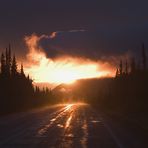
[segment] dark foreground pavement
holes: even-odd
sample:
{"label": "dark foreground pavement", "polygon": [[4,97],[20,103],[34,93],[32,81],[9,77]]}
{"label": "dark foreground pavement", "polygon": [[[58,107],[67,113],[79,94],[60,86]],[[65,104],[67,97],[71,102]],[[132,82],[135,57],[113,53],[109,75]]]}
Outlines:
{"label": "dark foreground pavement", "polygon": [[134,130],[126,125],[114,120],[115,119],[110,119],[104,116],[100,113],[95,111],[90,105],[84,104],[68,104],[66,105],[59,105],[38,110],[36,110],[24,113],[20,113],[3,117],[0,118],[0,148],[148,148],[148,138],[146,134],[142,132],[139,133],[139,130]]}

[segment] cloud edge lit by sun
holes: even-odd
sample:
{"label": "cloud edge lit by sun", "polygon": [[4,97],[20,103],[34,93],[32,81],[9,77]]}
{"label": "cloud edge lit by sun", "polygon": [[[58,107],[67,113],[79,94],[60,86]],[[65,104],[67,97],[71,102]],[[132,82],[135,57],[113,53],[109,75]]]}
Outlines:
{"label": "cloud edge lit by sun", "polygon": [[47,57],[44,51],[38,44],[39,41],[44,38],[52,38],[56,37],[56,32],[55,32],[50,35],[51,36],[43,35],[39,36],[35,34],[33,34],[30,36],[26,36],[25,39],[26,44],[28,48],[27,61],[29,61],[25,63],[25,71],[31,75],[36,83],[48,83],[46,82],[59,84],[62,83],[72,83],[79,79],[96,78],[98,78],[108,76],[113,76],[113,70],[109,64],[108,62],[95,61],[88,59],[80,57],[73,57],[66,55],[67,56],[58,57],[58,58],[54,60],[50,58],[47,58]]}

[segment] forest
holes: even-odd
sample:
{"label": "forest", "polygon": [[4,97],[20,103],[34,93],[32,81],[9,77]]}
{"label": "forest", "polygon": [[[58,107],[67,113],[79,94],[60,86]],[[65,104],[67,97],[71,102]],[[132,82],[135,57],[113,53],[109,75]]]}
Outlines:
{"label": "forest", "polygon": [[[139,54],[139,59],[142,59],[141,60],[140,64],[138,59],[137,61],[133,56],[128,62],[126,59],[121,59],[119,62],[114,78],[110,78],[94,79],[79,80],[76,87],[72,85],[73,94],[73,98],[80,98],[84,101],[90,104],[99,111],[109,115],[110,116],[118,119],[119,120],[123,119],[134,122],[134,125],[136,121],[138,126],[139,125],[143,126],[148,129],[148,117],[147,119],[148,111],[148,74],[146,50],[144,46],[144,44],[142,44],[142,48],[138,51],[142,54]],[[63,86],[67,88],[69,86]]]}
{"label": "forest", "polygon": [[[12,58],[11,50],[11,46],[2,53],[1,54],[1,61],[0,84],[0,114],[15,112],[29,109],[34,107],[38,107],[50,104],[59,103],[69,101],[83,101],[93,105],[95,107],[111,114],[133,115],[133,114],[141,116],[141,115],[145,116],[148,112],[147,103],[148,105],[148,90],[147,92],[148,84],[148,74],[147,61],[146,50],[143,43],[140,50],[141,54],[140,58],[141,62],[137,62],[136,58],[132,57],[130,60],[122,59],[120,60],[116,70],[115,77],[111,78],[90,79],[86,79],[78,80],[75,85],[70,85],[62,84],[51,90],[47,88],[43,88],[42,90],[38,87],[33,85],[33,81],[28,75],[26,76],[23,69],[23,63],[18,70],[18,64],[15,55]],[[61,89],[68,90],[66,91],[61,91]]]}
{"label": "forest", "polygon": [[53,98],[51,90],[50,90],[47,88],[40,89],[38,86],[34,86],[33,83],[33,81],[28,74],[27,77],[24,72],[23,65],[23,64],[20,65],[20,69],[18,68],[19,66],[16,59],[15,55],[12,56],[11,50],[11,46],[9,44],[9,47],[4,50],[6,51],[1,53],[1,67],[0,76],[0,114],[5,114],[13,112],[23,111],[34,107],[38,107],[47,104],[52,103],[53,100],[50,98]]}

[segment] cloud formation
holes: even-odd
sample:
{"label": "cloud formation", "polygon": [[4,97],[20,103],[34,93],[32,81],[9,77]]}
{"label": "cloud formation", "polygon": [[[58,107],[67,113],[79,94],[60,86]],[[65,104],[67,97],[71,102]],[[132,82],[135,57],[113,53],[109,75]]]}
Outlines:
{"label": "cloud formation", "polygon": [[[133,37],[133,35],[129,36],[128,37],[124,31],[113,31],[113,32],[108,30],[104,31],[92,30],[71,30],[69,31],[58,31],[54,32],[49,35],[45,35],[41,37],[38,43],[38,46],[41,47],[48,58],[55,59],[59,57],[69,56],[73,57],[77,57],[89,59],[97,61],[99,60],[107,62],[111,62],[113,63],[120,60],[120,58],[124,58],[128,59],[131,56],[139,55],[141,42],[139,41],[138,43],[138,39],[137,37]],[[122,38],[114,38],[111,36],[118,36],[119,34],[122,35]],[[113,34],[109,37],[108,34]],[[131,38],[131,40],[128,39]]]}
{"label": "cloud formation", "polygon": [[76,30],[62,31],[58,31],[52,32],[50,36],[49,37],[50,39],[54,39],[55,38],[60,34],[68,33],[72,33],[85,32],[87,30],[79,29],[81,30]]}
{"label": "cloud formation", "polygon": [[47,57],[45,51],[39,44],[39,42],[43,39],[49,38],[49,36],[44,35],[38,36],[34,34],[33,35],[25,37],[26,44],[28,47],[27,61],[25,63],[25,71],[31,75],[34,78],[35,82],[42,83],[43,83],[47,82],[56,84],[73,82],[74,81],[78,79],[89,78],[96,78],[108,76],[113,76],[114,74],[114,69],[106,62],[96,61],[89,59],[81,57],[73,57],[69,55],[61,56],[54,59]]}
{"label": "cloud formation", "polygon": [[[90,37],[88,41],[85,37],[85,42],[91,46],[92,50],[96,49],[100,50],[100,54],[105,50],[111,52],[125,50],[131,49],[136,50],[141,41],[147,42],[148,34],[148,18],[147,20],[148,12],[147,6],[148,4],[147,0],[111,0],[101,0],[103,1],[95,0],[61,0],[63,1],[55,0],[54,1],[48,0],[23,0],[25,1],[15,0],[12,1],[8,0],[1,0],[0,7],[0,16],[1,20],[0,35],[0,48],[5,48],[9,41],[15,44],[15,52],[23,55],[25,53],[25,49],[21,39],[26,35],[29,35],[35,32],[38,34],[49,34],[54,31],[56,31],[55,34],[53,33],[51,37],[53,37],[56,35],[57,44],[59,41],[58,40],[64,33],[58,33],[57,31],[70,30],[77,30],[81,29],[90,30],[95,30],[93,34],[90,31]],[[65,43],[61,41],[66,47]],[[83,37],[79,39],[83,40]],[[88,45],[84,49],[90,46]],[[87,53],[90,55],[90,52]]]}

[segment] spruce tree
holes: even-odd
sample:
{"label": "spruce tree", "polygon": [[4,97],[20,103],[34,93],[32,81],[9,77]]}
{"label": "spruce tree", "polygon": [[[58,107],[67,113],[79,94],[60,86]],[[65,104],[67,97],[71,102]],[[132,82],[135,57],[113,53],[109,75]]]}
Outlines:
{"label": "spruce tree", "polygon": [[11,72],[11,48],[9,44],[9,49],[6,48],[5,56],[6,58],[6,73],[7,77],[9,77]]}
{"label": "spruce tree", "polygon": [[6,76],[9,77],[10,73],[9,68],[9,64],[8,60],[9,62],[8,57],[8,50],[7,47],[5,52],[6,62],[6,67],[5,65],[6,71]]}
{"label": "spruce tree", "polygon": [[128,74],[128,64],[126,60],[125,67],[125,74]]}
{"label": "spruce tree", "polygon": [[2,52],[1,57],[1,73],[4,77],[5,73],[5,72],[6,68],[5,70],[6,63],[4,54]]}
{"label": "spruce tree", "polygon": [[119,71],[117,67],[116,73],[116,77],[120,76],[119,75]]}
{"label": "spruce tree", "polygon": [[120,60],[119,68],[119,72],[121,76],[123,73],[123,67],[122,60]]}
{"label": "spruce tree", "polygon": [[11,71],[12,76],[16,76],[17,74],[17,64],[16,59],[14,54],[12,62]]}
{"label": "spruce tree", "polygon": [[12,59],[11,58],[11,47],[9,43],[8,57],[8,64],[9,74],[11,70]]}
{"label": "spruce tree", "polygon": [[21,65],[21,75],[24,76],[25,76],[23,65],[22,63]]}

